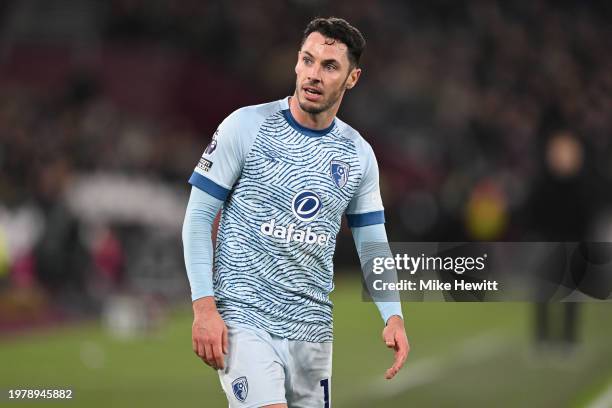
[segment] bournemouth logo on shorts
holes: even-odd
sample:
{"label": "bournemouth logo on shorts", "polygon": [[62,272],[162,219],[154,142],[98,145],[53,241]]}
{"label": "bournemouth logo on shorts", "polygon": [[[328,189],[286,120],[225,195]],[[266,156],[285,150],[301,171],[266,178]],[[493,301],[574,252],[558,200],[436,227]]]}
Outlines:
{"label": "bournemouth logo on shorts", "polygon": [[337,187],[341,188],[345,186],[348,180],[348,176],[350,168],[348,164],[338,160],[332,160],[330,164],[330,172],[333,180]]}
{"label": "bournemouth logo on shorts", "polygon": [[246,400],[248,392],[248,382],[246,377],[244,376],[235,379],[232,383],[232,389],[235,396],[240,402],[244,402]]}

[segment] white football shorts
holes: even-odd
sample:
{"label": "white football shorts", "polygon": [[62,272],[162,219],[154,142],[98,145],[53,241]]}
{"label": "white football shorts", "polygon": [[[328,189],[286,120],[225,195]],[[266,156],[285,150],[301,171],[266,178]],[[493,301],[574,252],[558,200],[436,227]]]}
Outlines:
{"label": "white football shorts", "polygon": [[331,403],[332,342],[317,343],[284,339],[257,328],[228,325],[229,335],[229,349],[225,359],[225,370],[218,370],[222,387],[228,399],[230,408],[243,408],[260,407],[272,404],[285,403],[291,408],[311,408],[316,407],[329,408]]}

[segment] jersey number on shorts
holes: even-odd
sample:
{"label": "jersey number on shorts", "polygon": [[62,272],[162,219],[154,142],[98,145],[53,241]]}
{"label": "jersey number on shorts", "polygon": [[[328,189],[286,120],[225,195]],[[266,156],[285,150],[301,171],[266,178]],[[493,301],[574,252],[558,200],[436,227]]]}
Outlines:
{"label": "jersey number on shorts", "polygon": [[321,388],[322,387],[323,387],[324,397],[324,408],[329,408],[329,381],[328,379],[324,379],[320,381]]}

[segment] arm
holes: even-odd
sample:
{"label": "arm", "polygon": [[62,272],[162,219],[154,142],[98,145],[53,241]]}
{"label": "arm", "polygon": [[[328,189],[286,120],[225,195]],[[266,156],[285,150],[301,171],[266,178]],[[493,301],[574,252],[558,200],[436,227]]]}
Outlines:
{"label": "arm", "polygon": [[217,369],[224,368],[223,354],[228,352],[227,328],[216,308],[214,296],[212,275],[213,255],[211,232],[214,219],[240,174],[255,134],[248,128],[258,120],[242,108],[231,114],[220,124],[211,141],[205,150],[189,180],[193,186],[186,213],[183,229],[184,257],[192,294],[194,317],[192,332],[192,344],[194,352],[208,364]]}
{"label": "arm", "polygon": [[[363,139],[359,139],[358,148],[360,152],[360,164],[363,170],[363,178],[357,191],[348,206],[346,211],[348,223],[353,233],[362,266],[367,265],[373,257],[385,257],[391,255],[387,242],[386,232],[384,226],[384,209],[380,192],[378,165],[372,148]],[[399,299],[392,297],[390,302],[376,302],[380,312],[386,324],[382,334],[386,346],[395,350],[395,361],[392,367],[388,369],[385,375],[387,379],[393,378],[403,365],[409,350],[409,346],[405,332]],[[381,246],[376,245],[376,249],[371,251],[362,249],[365,242],[372,242],[385,243]],[[364,274],[368,271],[362,267]]]}
{"label": "arm", "polygon": [[200,298],[213,296],[212,271],[213,248],[212,243],[212,224],[223,203],[222,201],[215,198],[196,187],[192,188],[185,216],[182,233],[185,263],[192,294],[192,301],[196,302]]}
{"label": "arm", "polygon": [[194,352],[207,364],[218,369],[224,368],[223,354],[227,353],[228,343],[227,328],[216,308],[213,289],[212,262],[213,257],[212,238],[212,224],[223,202],[196,187],[192,187],[184,221],[182,233],[185,263],[192,294],[194,318],[192,329],[192,344]]}
{"label": "arm", "polygon": [[[388,347],[395,349],[395,360],[393,366],[386,371],[385,376],[388,379],[393,378],[402,367],[407,357],[410,348],[405,331],[401,306],[398,298],[391,301],[375,301],[381,315],[386,324],[382,334],[383,340]],[[383,223],[359,227],[355,227],[351,228],[356,247],[358,252],[363,273],[367,273],[366,265],[375,257],[387,257],[391,256],[391,252],[387,244],[381,248],[381,253],[374,253],[364,250],[364,243],[387,243],[386,231]]]}
{"label": "arm", "polygon": [[[384,224],[375,224],[370,226],[351,228],[353,237],[361,263],[363,273],[367,273],[365,266],[375,257],[390,257],[391,253],[386,244],[384,253],[365,253],[363,244],[376,242],[379,243],[387,243],[387,238]],[[401,305],[398,299],[394,301],[375,301],[385,325],[392,316],[397,316],[403,320]]]}

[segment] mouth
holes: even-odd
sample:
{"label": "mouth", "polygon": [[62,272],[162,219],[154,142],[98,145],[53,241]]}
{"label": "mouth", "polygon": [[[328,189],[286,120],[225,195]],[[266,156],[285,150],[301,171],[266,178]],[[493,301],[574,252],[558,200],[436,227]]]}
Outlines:
{"label": "mouth", "polygon": [[303,86],[302,89],[303,90],[307,100],[314,101],[320,99],[323,93],[319,88],[308,86]]}

